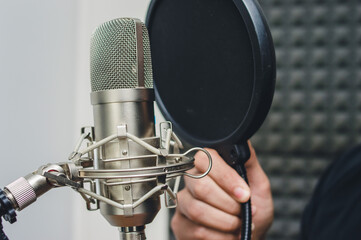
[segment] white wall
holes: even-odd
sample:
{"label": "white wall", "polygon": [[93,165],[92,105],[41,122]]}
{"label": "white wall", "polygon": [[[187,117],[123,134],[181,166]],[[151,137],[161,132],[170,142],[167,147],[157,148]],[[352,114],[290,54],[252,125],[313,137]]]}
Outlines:
{"label": "white wall", "polygon": [[[92,30],[104,21],[119,17],[137,17],[144,20],[149,0],[143,0],[40,0],[34,1],[24,0],[0,1],[0,90],[1,113],[0,122],[0,148],[2,155],[0,162],[0,188],[17,178],[37,169],[40,165],[51,162],[66,161],[79,135],[80,127],[86,125],[92,125],[92,110],[89,98],[90,87],[89,72],[89,43]],[[78,194],[67,188],[53,190],[42,197],[34,204],[18,214],[18,222],[12,225],[5,223],[3,227],[11,240],[28,239],[47,240],[70,239],[68,240],[119,239],[116,228],[111,227],[98,212],[87,212],[83,201]],[[147,229],[149,239],[167,239],[167,214],[164,210]]]}
{"label": "white wall", "polygon": [[[0,124],[0,147],[1,151],[0,170],[0,186],[2,187],[21,176],[26,175],[45,163],[64,161],[72,147],[74,140],[74,104],[75,61],[73,55],[75,48],[74,23],[76,15],[76,3],[72,0],[54,1],[56,0],[22,1],[0,1],[0,87],[1,91],[0,96],[1,111]],[[11,240],[28,239],[71,239],[72,229],[70,222],[71,216],[71,201],[73,194],[70,189],[56,189],[47,194],[30,207],[18,214],[18,223],[11,225],[4,223],[5,230]]]}

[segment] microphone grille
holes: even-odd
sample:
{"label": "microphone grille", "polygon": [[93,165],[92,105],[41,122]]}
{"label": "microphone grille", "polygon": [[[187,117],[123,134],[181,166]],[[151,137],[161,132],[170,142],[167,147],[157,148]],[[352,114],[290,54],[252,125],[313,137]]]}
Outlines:
{"label": "microphone grille", "polygon": [[[136,19],[128,18],[118,18],[105,23],[96,28],[92,35],[91,44],[90,63],[91,87],[93,92],[107,90],[142,87],[149,88],[153,88],[153,78],[151,57],[149,37],[147,29],[143,23]],[[142,32],[142,42],[137,42],[137,38],[141,37],[137,34],[137,30]],[[136,28],[141,26],[141,30]]]}

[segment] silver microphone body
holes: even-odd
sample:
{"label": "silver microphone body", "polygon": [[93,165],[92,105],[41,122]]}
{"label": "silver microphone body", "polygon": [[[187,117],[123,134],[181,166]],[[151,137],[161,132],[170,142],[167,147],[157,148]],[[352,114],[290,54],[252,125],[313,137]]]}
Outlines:
{"label": "silver microphone body", "polygon": [[[95,142],[121,131],[126,131],[145,141],[154,147],[159,148],[159,138],[155,137],[154,124],[154,95],[148,33],[143,23],[135,19],[127,18],[121,18],[105,23],[98,27],[93,34],[91,45],[91,83],[92,87],[91,100],[93,107],[95,135]],[[102,146],[98,152],[98,169],[111,170],[139,168],[157,166],[157,159],[144,157],[151,154],[150,152],[136,143],[126,139],[116,139]],[[100,204],[100,209],[103,216],[114,226],[123,227],[143,226],[153,220],[160,208],[160,200],[158,194],[148,199],[143,203],[132,210],[120,209],[102,202]],[[101,195],[124,205],[130,204],[139,199],[157,185],[157,179],[144,181],[144,178],[120,179],[100,179]],[[121,125],[126,127],[126,129],[119,129]]]}

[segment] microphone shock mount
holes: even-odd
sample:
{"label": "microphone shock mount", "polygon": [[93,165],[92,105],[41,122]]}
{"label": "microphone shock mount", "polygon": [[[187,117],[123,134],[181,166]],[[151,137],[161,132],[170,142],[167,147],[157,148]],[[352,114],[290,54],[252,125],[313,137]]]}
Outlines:
{"label": "microphone shock mount", "polygon": [[[137,137],[128,132],[125,124],[118,126],[116,133],[99,141],[94,142],[94,127],[84,127],[81,131],[81,136],[74,150],[69,157],[69,161],[55,164],[49,164],[41,167],[34,172],[18,179],[4,188],[3,192],[0,188],[0,214],[11,223],[16,221],[16,210],[20,211],[35,201],[41,195],[53,188],[67,186],[78,192],[86,202],[86,206],[89,211],[101,209],[102,213],[112,225],[119,227],[120,239],[135,240],[146,240],[144,231],[145,225],[151,222],[159,210],[159,196],[164,193],[165,207],[172,208],[177,206],[177,194],[181,176],[185,176],[193,178],[202,178],[208,174],[212,166],[212,160],[210,154],[202,148],[193,148],[181,154],[183,147],[181,142],[172,130],[171,122],[160,123],[160,137],[154,137],[143,139]],[[209,160],[209,166],[206,172],[200,175],[193,175],[185,172],[194,167],[194,154],[199,151],[205,152]],[[102,156],[104,144],[114,143],[122,149],[122,156],[110,159]],[[96,162],[103,164],[114,164],[121,167],[114,169],[101,169],[94,167]],[[144,149],[135,151],[145,153],[136,156],[128,154],[135,149]],[[0,225],[0,240],[7,240]],[[117,196],[109,194],[116,190]],[[96,190],[98,185],[101,185],[100,191]],[[174,182],[174,188],[169,186]]]}

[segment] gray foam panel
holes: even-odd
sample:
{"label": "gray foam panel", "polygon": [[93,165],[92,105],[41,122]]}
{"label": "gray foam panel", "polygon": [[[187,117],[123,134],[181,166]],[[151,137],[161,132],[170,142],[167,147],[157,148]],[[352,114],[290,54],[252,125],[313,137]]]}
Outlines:
{"label": "gray foam panel", "polygon": [[361,6],[357,0],[348,1],[334,0],[262,0],[260,3],[268,19],[275,44],[277,61],[277,77],[276,90],[272,107],[265,123],[252,139],[253,144],[258,154],[260,160],[271,181],[275,205],[275,220],[267,239],[275,240],[298,239],[300,222],[303,209],[309,198],[319,177],[329,162],[361,140]]}

